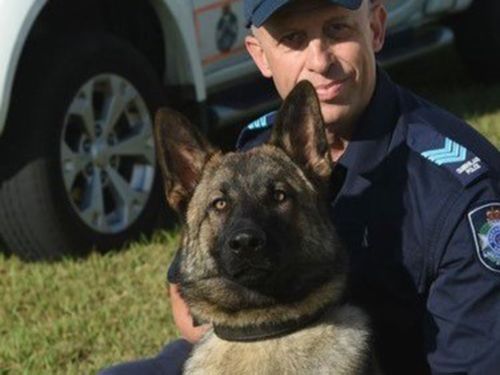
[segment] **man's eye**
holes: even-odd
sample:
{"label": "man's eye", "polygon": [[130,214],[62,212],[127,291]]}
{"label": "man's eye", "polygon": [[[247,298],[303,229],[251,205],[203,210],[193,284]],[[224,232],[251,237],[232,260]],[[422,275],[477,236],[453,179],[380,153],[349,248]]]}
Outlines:
{"label": "man's eye", "polygon": [[304,34],[299,32],[293,32],[283,36],[280,40],[280,44],[282,44],[288,47],[292,48],[296,48],[302,45],[303,42],[305,38]]}
{"label": "man's eye", "polygon": [[333,39],[341,39],[346,37],[349,35],[350,29],[348,25],[346,24],[339,23],[335,23],[329,25],[325,27],[324,32],[327,37]]}

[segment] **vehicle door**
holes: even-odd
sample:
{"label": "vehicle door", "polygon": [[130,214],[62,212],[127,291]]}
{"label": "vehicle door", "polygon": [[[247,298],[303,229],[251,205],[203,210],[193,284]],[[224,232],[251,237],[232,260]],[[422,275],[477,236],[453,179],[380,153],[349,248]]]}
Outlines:
{"label": "vehicle door", "polygon": [[426,0],[382,0],[389,14],[388,21],[388,25],[389,33],[392,33],[401,29],[409,27],[417,23],[422,15],[422,11],[425,5]]}
{"label": "vehicle door", "polygon": [[208,75],[229,66],[247,61],[249,58],[244,46],[244,39],[248,31],[245,25],[243,6],[243,0],[191,0],[193,7],[193,14],[197,40],[199,47],[204,73]]}

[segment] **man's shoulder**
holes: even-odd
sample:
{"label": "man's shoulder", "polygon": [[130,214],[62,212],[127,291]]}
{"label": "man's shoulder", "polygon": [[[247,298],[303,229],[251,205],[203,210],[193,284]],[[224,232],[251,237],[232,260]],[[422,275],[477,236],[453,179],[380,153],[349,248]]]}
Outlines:
{"label": "man's shoulder", "polygon": [[[500,207],[500,152],[470,125],[460,118],[404,89],[400,89],[400,99],[401,103],[399,128],[406,144],[404,155],[408,157],[406,169],[408,180],[408,213],[413,219],[412,226],[419,222],[422,238],[426,239],[425,245],[430,247],[427,261],[430,272],[436,272],[444,258],[446,249],[452,244],[454,249],[447,256],[458,258],[469,259],[477,253],[480,261],[495,272],[500,272],[500,256],[493,256],[490,250],[500,248],[500,237],[494,237],[500,226],[491,224],[490,216],[497,218]],[[453,235],[461,241],[453,243],[449,242]],[[490,235],[490,243],[484,242],[481,238]]]}
{"label": "man's shoulder", "polygon": [[400,122],[405,129],[407,146],[420,158],[425,160],[424,165],[431,169],[438,169],[442,171],[442,175],[454,180],[464,187],[468,186],[485,177],[498,179],[500,162],[500,152],[468,123],[449,112],[429,102],[406,90],[400,89],[400,98],[401,115]]}
{"label": "man's shoulder", "polygon": [[470,143],[455,135],[440,131],[433,123],[420,120],[421,121],[413,121],[408,123],[406,140],[408,148],[412,151],[416,158],[421,160],[420,164],[423,168],[435,171],[435,177],[445,184],[446,181],[455,182],[457,186],[466,187],[470,185],[494,171],[491,170],[492,158],[491,156],[484,157],[481,149],[477,147],[470,147]]}
{"label": "man's shoulder", "polygon": [[255,147],[266,142],[270,135],[270,131],[274,123],[277,112],[276,111],[272,111],[260,117],[253,121],[245,127],[243,129],[239,135],[236,144],[236,149],[241,150],[247,150],[251,148]]}

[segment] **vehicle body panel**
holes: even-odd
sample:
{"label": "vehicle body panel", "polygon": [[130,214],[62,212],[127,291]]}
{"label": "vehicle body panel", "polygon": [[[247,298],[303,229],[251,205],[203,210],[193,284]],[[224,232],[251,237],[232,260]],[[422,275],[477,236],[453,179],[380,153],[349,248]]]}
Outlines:
{"label": "vehicle body panel", "polygon": [[[175,85],[192,84],[195,92],[195,100],[202,101],[206,99],[206,88],[204,84],[204,76],[201,62],[200,51],[196,43],[192,42],[196,40],[196,32],[192,19],[192,1],[180,0],[151,0],[151,3],[158,15],[162,28],[167,47],[165,49],[166,54],[165,58],[167,69],[163,77],[164,81]],[[186,22],[179,22],[183,20]]]}
{"label": "vehicle body panel", "polygon": [[212,91],[227,82],[258,71],[246,51],[243,41],[248,33],[243,15],[243,0],[192,0],[194,21],[197,34],[197,42],[200,50],[201,60],[205,77],[205,85],[208,92]]}
{"label": "vehicle body panel", "polygon": [[0,61],[0,134],[2,133],[5,123],[8,111],[15,73],[24,45],[32,26],[47,0],[0,0]]}

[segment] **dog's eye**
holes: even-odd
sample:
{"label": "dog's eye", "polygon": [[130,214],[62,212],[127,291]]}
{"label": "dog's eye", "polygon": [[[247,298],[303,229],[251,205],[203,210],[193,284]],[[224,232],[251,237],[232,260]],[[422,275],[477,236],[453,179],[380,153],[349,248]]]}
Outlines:
{"label": "dog's eye", "polygon": [[225,210],[227,206],[227,201],[223,198],[218,198],[213,201],[212,205],[216,210],[221,211]]}
{"label": "dog's eye", "polygon": [[284,202],[287,198],[287,195],[284,190],[280,189],[275,189],[273,192],[273,198],[276,202],[280,203]]}

